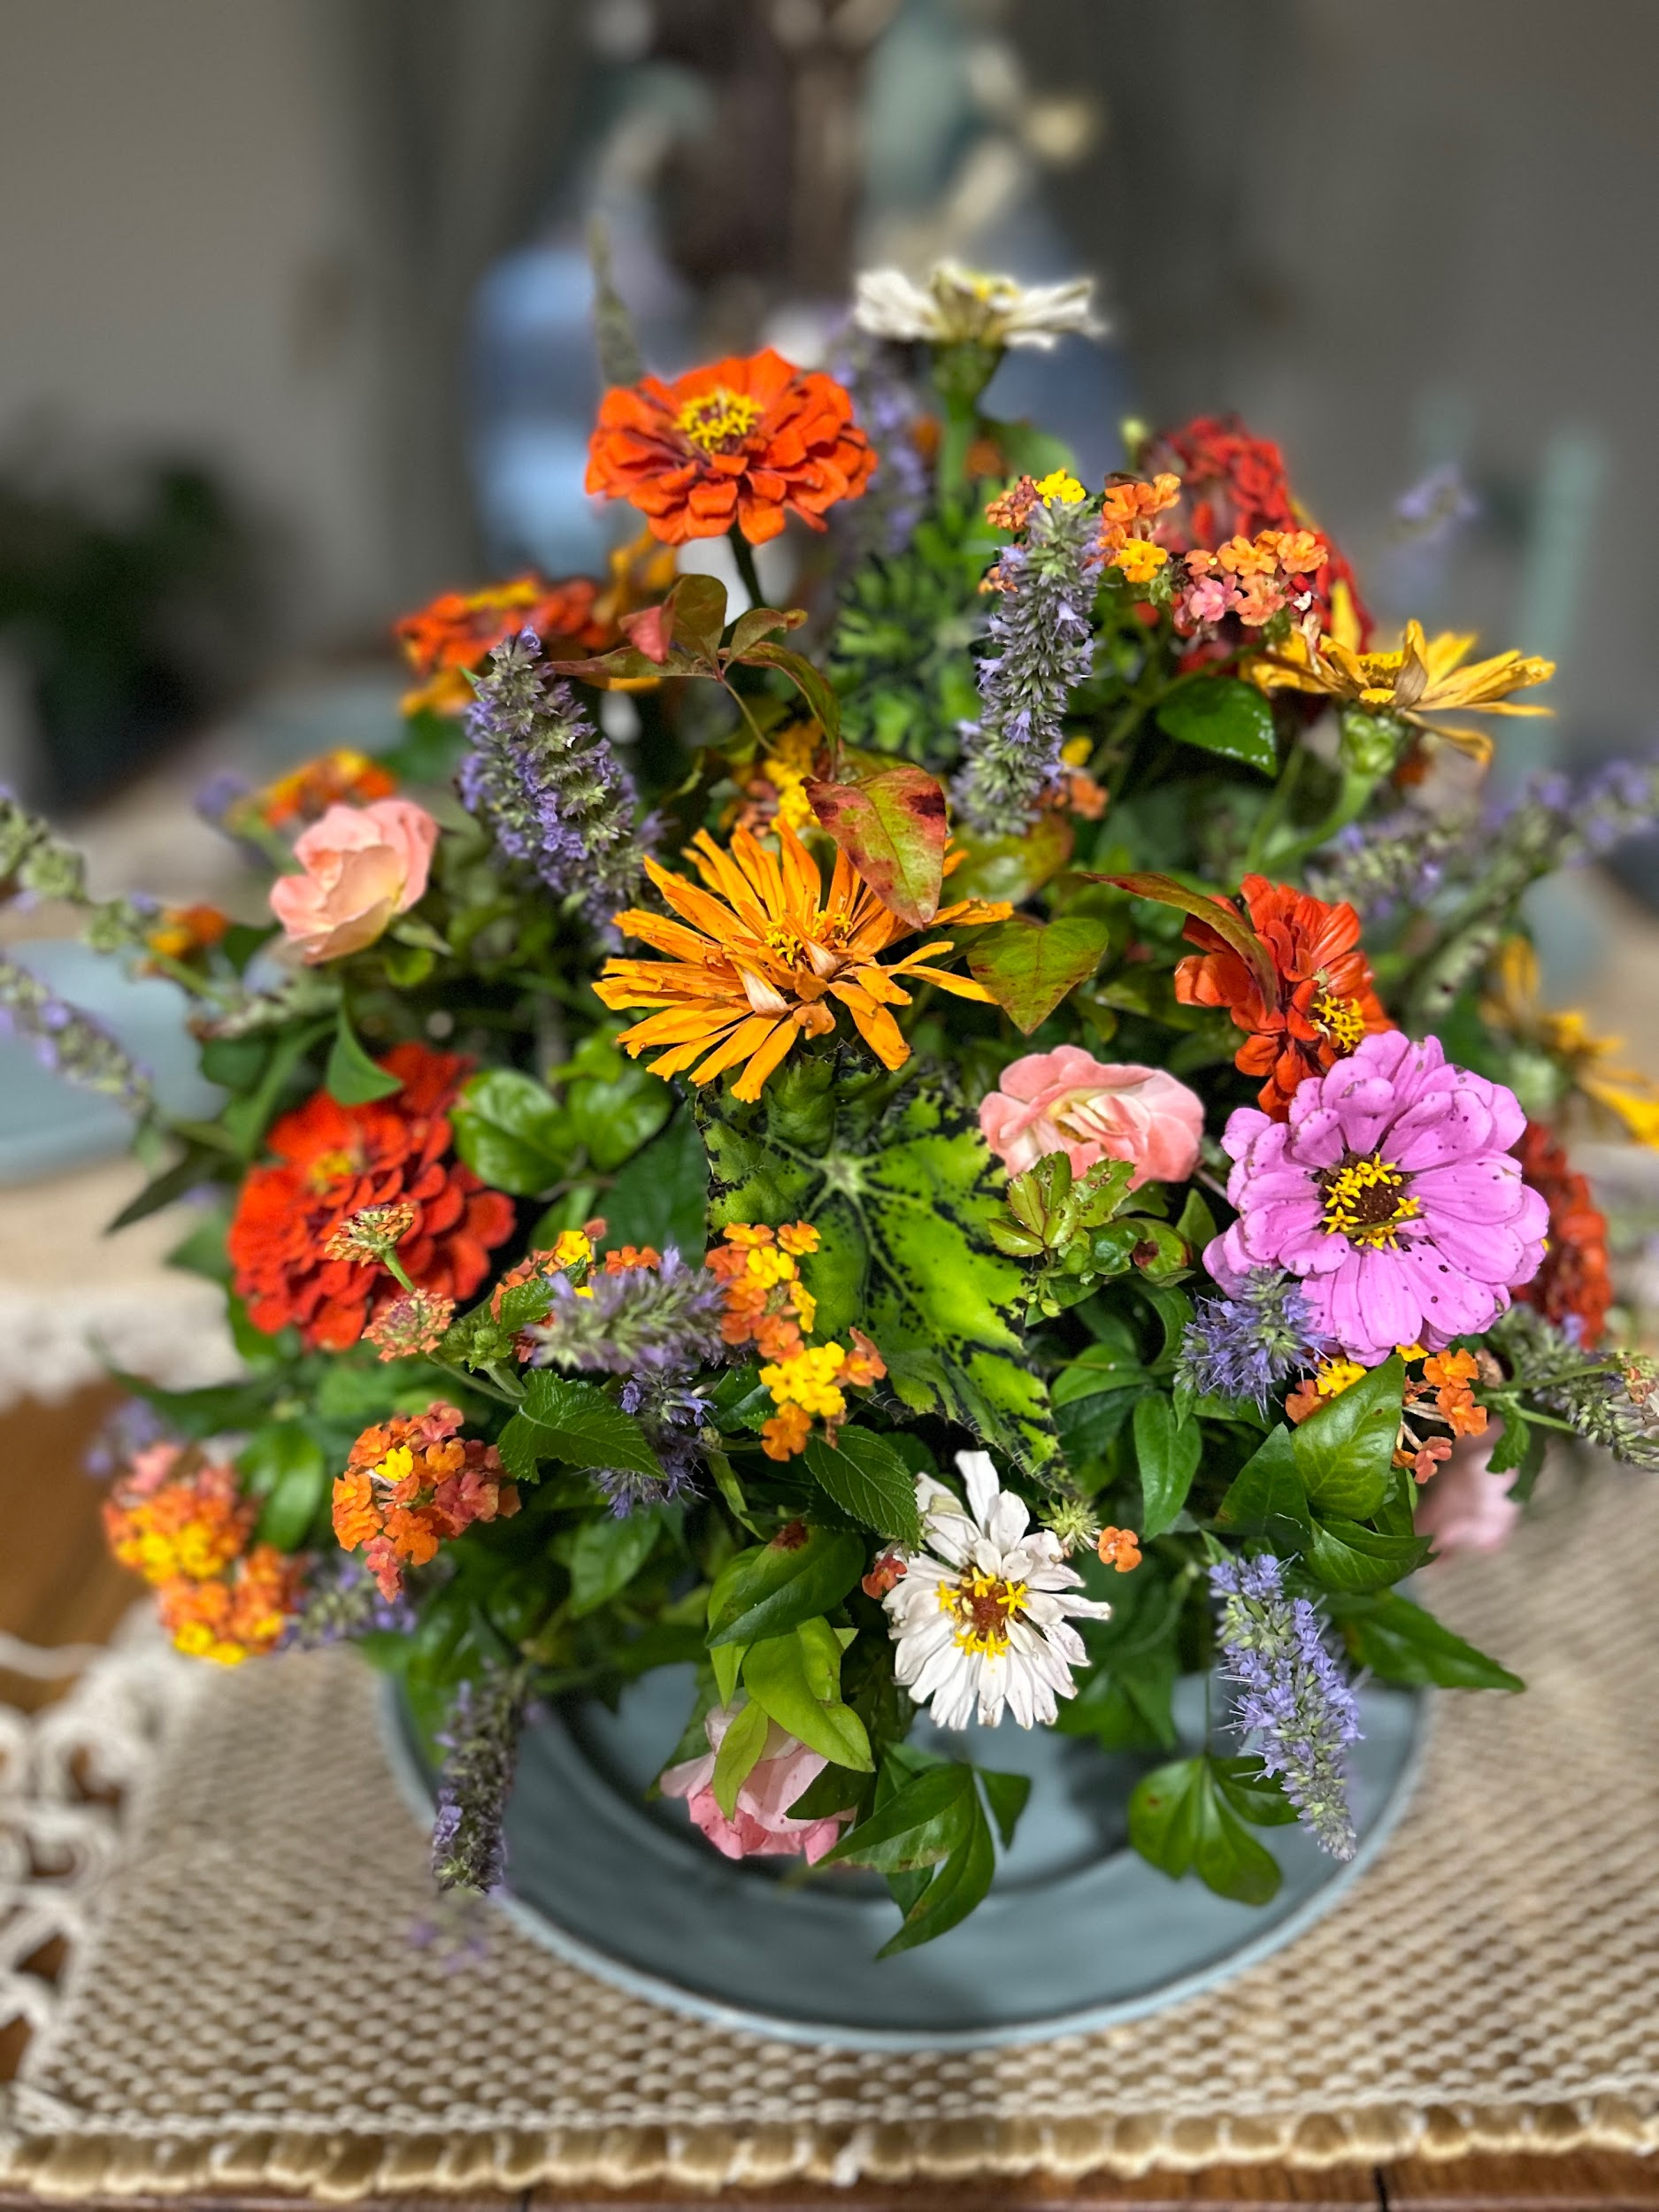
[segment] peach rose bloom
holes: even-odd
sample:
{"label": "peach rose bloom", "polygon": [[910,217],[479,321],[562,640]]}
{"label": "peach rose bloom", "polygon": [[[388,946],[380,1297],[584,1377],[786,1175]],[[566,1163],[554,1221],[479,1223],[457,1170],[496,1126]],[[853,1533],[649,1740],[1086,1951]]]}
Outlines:
{"label": "peach rose bloom", "polygon": [[1498,1432],[1493,1430],[1480,1436],[1456,1439],[1449,1456],[1418,1493],[1415,1513],[1416,1532],[1435,1537],[1437,1560],[1459,1552],[1492,1553],[1503,1548],[1522,1516],[1523,1507],[1508,1494],[1517,1478],[1514,1471],[1494,1474],[1488,1466]]}
{"label": "peach rose bloom", "polygon": [[280,876],[270,891],[270,906],[306,964],[313,964],[361,950],[379,939],[393,918],[412,907],[426,889],[431,856],[439,835],[438,824],[425,809],[408,800],[388,797],[361,807],[334,803],[297,839],[293,851],[303,872]]}
{"label": "peach rose bloom", "polygon": [[1203,1103],[1194,1091],[1163,1070],[1131,1064],[1102,1064],[1079,1047],[1067,1045],[1048,1053],[1027,1055],[1011,1063],[979,1108],[979,1123],[987,1142],[1011,1174],[1020,1174],[1047,1155],[1064,1150],[1076,1177],[1109,1157],[1134,1163],[1131,1188],[1148,1180],[1177,1182],[1187,1179],[1196,1164],[1203,1121]]}
{"label": "peach rose bloom", "polygon": [[666,1769],[658,1781],[663,1795],[685,1799],[693,1822],[722,1854],[736,1860],[750,1855],[803,1855],[814,1863],[835,1845],[841,1824],[852,1812],[815,1820],[792,1818],[787,1810],[827,1764],[826,1760],[772,1722],[763,1755],[739,1790],[733,1819],[727,1819],[715,1799],[712,1786],[716,1753],[737,1711],[716,1708],[705,1717],[704,1731],[711,1747],[707,1755]]}

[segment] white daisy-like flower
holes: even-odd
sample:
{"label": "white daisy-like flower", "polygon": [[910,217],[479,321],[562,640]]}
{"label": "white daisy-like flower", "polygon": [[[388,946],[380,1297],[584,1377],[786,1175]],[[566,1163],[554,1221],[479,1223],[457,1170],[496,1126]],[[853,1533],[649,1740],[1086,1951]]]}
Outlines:
{"label": "white daisy-like flower", "polygon": [[1094,280],[1086,277],[1055,285],[1025,287],[1010,277],[977,273],[952,261],[941,261],[920,285],[895,268],[864,273],[857,278],[854,319],[856,326],[873,336],[902,342],[924,342],[938,345],[968,342],[1049,349],[1059,334],[1103,335],[1106,326],[1090,312]]}
{"label": "white daisy-like flower", "polygon": [[1071,1669],[1087,1662],[1086,1647],[1067,1617],[1107,1618],[1111,1606],[1076,1595],[1083,1578],[1065,1563],[1059,1539],[1048,1529],[1031,1529],[1029,1509],[1017,1495],[1001,1489],[991,1458],[980,1450],[956,1455],[968,1493],[969,1512],[949,1489],[928,1475],[918,1476],[917,1497],[926,1548],[903,1555],[903,1574],[883,1597],[895,1645],[895,1678],[943,1729],[999,1724],[1005,1707],[1023,1728],[1056,1721],[1057,1699],[1075,1694]]}

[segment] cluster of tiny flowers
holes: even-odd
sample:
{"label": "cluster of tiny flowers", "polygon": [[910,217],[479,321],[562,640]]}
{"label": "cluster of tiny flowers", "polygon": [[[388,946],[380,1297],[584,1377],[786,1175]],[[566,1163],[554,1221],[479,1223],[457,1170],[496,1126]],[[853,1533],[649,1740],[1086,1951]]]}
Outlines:
{"label": "cluster of tiny flowers", "polygon": [[0,1033],[12,1033],[30,1043],[42,1064],[64,1079],[109,1097],[136,1116],[147,1112],[153,1102],[150,1078],[111,1033],[94,1020],[56,997],[48,986],[28,969],[0,958]]}
{"label": "cluster of tiny flowers", "polygon": [[103,1509],[106,1534],[115,1558],[141,1573],[157,1590],[159,1618],[177,1647],[189,1655],[230,1664],[274,1647],[297,1605],[304,1561],[251,1540],[258,1507],[242,1496],[234,1469],[225,1463],[202,1463],[178,1443],[163,1441],[140,1451]]}
{"label": "cluster of tiny flowers", "polygon": [[1318,859],[1310,864],[1306,875],[1310,890],[1326,903],[1350,903],[1364,920],[1381,922],[1397,911],[1422,908],[1440,892],[1467,835],[1465,828],[1407,808],[1360,829],[1357,825],[1343,831]]}
{"label": "cluster of tiny flowers", "polygon": [[979,664],[981,721],[962,728],[964,759],[951,788],[955,809],[970,827],[986,837],[1020,836],[1062,781],[1063,718],[1071,690],[1090,675],[1094,655],[1093,606],[1103,559],[1092,511],[1079,487],[1069,480],[1033,502],[1024,519],[1024,539],[1002,550],[994,576],[1001,600],[987,627],[993,649]]}
{"label": "cluster of tiny flowers", "polygon": [[392,1298],[380,1307],[364,1330],[364,1340],[375,1346],[380,1362],[436,1353],[454,1318],[457,1302],[445,1295],[417,1287]]}
{"label": "cluster of tiny flowers", "polygon": [[83,856],[60,839],[44,818],[32,812],[6,790],[0,787],[0,899],[30,901],[64,900],[80,904],[86,897],[85,864]]}
{"label": "cluster of tiny flowers", "polygon": [[521,1669],[497,1666],[476,1681],[462,1682],[438,1742],[445,1753],[439,1782],[432,1846],[432,1871],[439,1888],[488,1892],[501,1886],[506,1857],[503,1825],[526,1704],[526,1685]]}
{"label": "cluster of tiny flowers", "polygon": [[1638,1354],[1610,1357],[1587,1356],[1568,1331],[1556,1327],[1534,1309],[1517,1303],[1497,1319],[1490,1334],[1515,1378],[1544,1406],[1569,1423],[1578,1438],[1609,1451],[1624,1463],[1659,1471],[1659,1365],[1651,1356]]}
{"label": "cluster of tiny flowers", "polygon": [[[314,758],[257,790],[236,792],[228,787],[211,795],[223,808],[216,818],[233,833],[256,824],[273,832],[297,830],[316,820],[336,803],[364,805],[395,794],[396,778],[375,759],[352,748],[337,748]],[[210,795],[205,791],[197,800],[198,810],[205,811]]]}
{"label": "cluster of tiny flowers", "polygon": [[476,698],[466,720],[472,746],[459,770],[458,787],[464,804],[488,826],[503,852],[530,869],[556,895],[579,896],[590,918],[601,926],[637,896],[641,879],[642,848],[636,828],[637,796],[634,782],[564,682],[549,681],[539,661],[539,641],[527,631],[493,650],[488,669],[475,680]]}
{"label": "cluster of tiny flowers", "polygon": [[1240,1688],[1234,1717],[1268,1773],[1279,1776],[1286,1797],[1322,1847],[1340,1860],[1353,1856],[1356,1838],[1347,1794],[1342,1753],[1361,1734],[1355,1697],[1325,1638],[1324,1624],[1311,1601],[1285,1595],[1282,1564],[1271,1555],[1217,1563],[1209,1570],[1212,1592],[1222,1601],[1219,1634],[1227,1678]]}
{"label": "cluster of tiny flowers", "polygon": [[1328,549],[1314,532],[1305,529],[1285,531],[1269,529],[1250,539],[1236,535],[1212,552],[1197,549],[1184,555],[1185,580],[1174,593],[1172,605],[1177,630],[1187,634],[1215,626],[1231,615],[1248,627],[1262,627],[1288,608],[1294,618],[1306,616],[1314,604],[1311,580],[1328,560]]}
{"label": "cluster of tiny flowers", "polygon": [[1311,1366],[1325,1345],[1298,1279],[1280,1269],[1254,1268],[1231,1295],[1199,1299],[1182,1338],[1177,1374],[1196,1396],[1254,1400],[1263,1409],[1287,1379]]}
{"label": "cluster of tiny flowers", "polygon": [[867,1387],[886,1375],[886,1367],[870,1338],[853,1327],[851,1350],[834,1340],[814,1346],[806,1341],[815,1325],[815,1302],[800,1278],[798,1259],[818,1250],[818,1233],[810,1224],[800,1222],[781,1226],[730,1225],[724,1230],[725,1243],[706,1254],[705,1264],[721,1286],[720,1338],[731,1348],[752,1347],[766,1360],[758,1377],[779,1409],[761,1429],[763,1450],[774,1460],[786,1461],[804,1450],[814,1419],[821,1419],[831,1441],[847,1414],[845,1387]]}
{"label": "cluster of tiny flowers", "polygon": [[392,1600],[402,1591],[405,1567],[425,1565],[435,1556],[442,1540],[457,1537],[475,1522],[512,1517],[520,1508],[517,1488],[504,1478],[495,1447],[457,1435],[464,1417],[453,1407],[436,1402],[422,1416],[399,1416],[364,1431],[351,1447],[345,1472],[334,1480],[332,1525],[343,1550],[363,1549],[365,1563],[383,1596]]}
{"label": "cluster of tiny flowers", "polygon": [[316,1649],[378,1633],[408,1634],[413,1632],[419,1616],[406,1593],[400,1592],[388,1598],[381,1591],[365,1563],[354,1555],[341,1555],[314,1571],[281,1640],[281,1649]]}

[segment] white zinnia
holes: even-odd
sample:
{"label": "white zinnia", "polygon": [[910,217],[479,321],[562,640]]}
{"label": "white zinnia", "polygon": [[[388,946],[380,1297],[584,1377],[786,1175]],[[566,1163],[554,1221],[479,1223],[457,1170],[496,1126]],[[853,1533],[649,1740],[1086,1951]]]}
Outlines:
{"label": "white zinnia", "polygon": [[941,261],[920,285],[894,268],[868,272],[857,277],[854,321],[872,336],[902,342],[924,342],[937,344],[972,342],[1012,347],[1051,348],[1059,334],[1102,335],[1106,328],[1090,313],[1094,280],[1084,277],[1056,285],[1025,287],[1010,277],[979,273],[951,261]]}
{"label": "white zinnia", "polygon": [[1059,1540],[1050,1530],[1031,1530],[1028,1509],[1018,1497],[1000,1488],[991,1458],[980,1450],[957,1453],[972,1517],[948,1487],[926,1474],[917,1479],[917,1499],[927,1548],[904,1555],[905,1572],[884,1597],[895,1644],[895,1678],[943,1729],[1000,1723],[1005,1705],[1023,1728],[1056,1721],[1057,1699],[1076,1694],[1071,1669],[1087,1662],[1086,1647],[1066,1617],[1108,1617],[1110,1605],[1075,1595],[1083,1578],[1065,1563]]}

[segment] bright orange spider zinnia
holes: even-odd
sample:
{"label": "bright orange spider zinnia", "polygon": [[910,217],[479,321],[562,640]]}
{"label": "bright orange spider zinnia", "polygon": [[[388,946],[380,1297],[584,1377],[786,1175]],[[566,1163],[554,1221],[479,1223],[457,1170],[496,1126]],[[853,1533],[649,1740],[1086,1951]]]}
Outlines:
{"label": "bright orange spider zinnia", "polygon": [[[910,930],[860,878],[845,853],[838,852],[827,895],[815,860],[781,818],[775,856],[740,826],[726,853],[703,830],[687,850],[704,888],[648,859],[649,879],[679,920],[634,909],[615,916],[616,926],[667,957],[659,960],[611,958],[594,988],[611,1010],[658,1008],[618,1040],[632,1056],[664,1047],[651,1068],[664,1078],[685,1071],[698,1085],[741,1065],[733,1095],[752,1102],[801,1036],[828,1035],[835,1028],[834,1000],[847,1008],[859,1033],[887,1068],[898,1068],[910,1053],[889,1007],[910,1003],[902,982],[928,982],[961,997],[989,1002],[990,994],[978,984],[930,964],[953,949],[949,940],[930,941],[885,966],[877,956]],[[1009,905],[968,900],[940,910],[935,923],[972,925],[1007,918]]]}
{"label": "bright orange spider zinnia", "polygon": [[726,534],[735,523],[751,544],[778,536],[791,511],[821,531],[825,509],[864,492],[877,459],[842,387],[823,372],[800,372],[770,348],[753,356],[728,357],[666,383],[655,377],[606,391],[591,440],[586,490],[629,500],[647,518],[653,535],[670,545]]}

